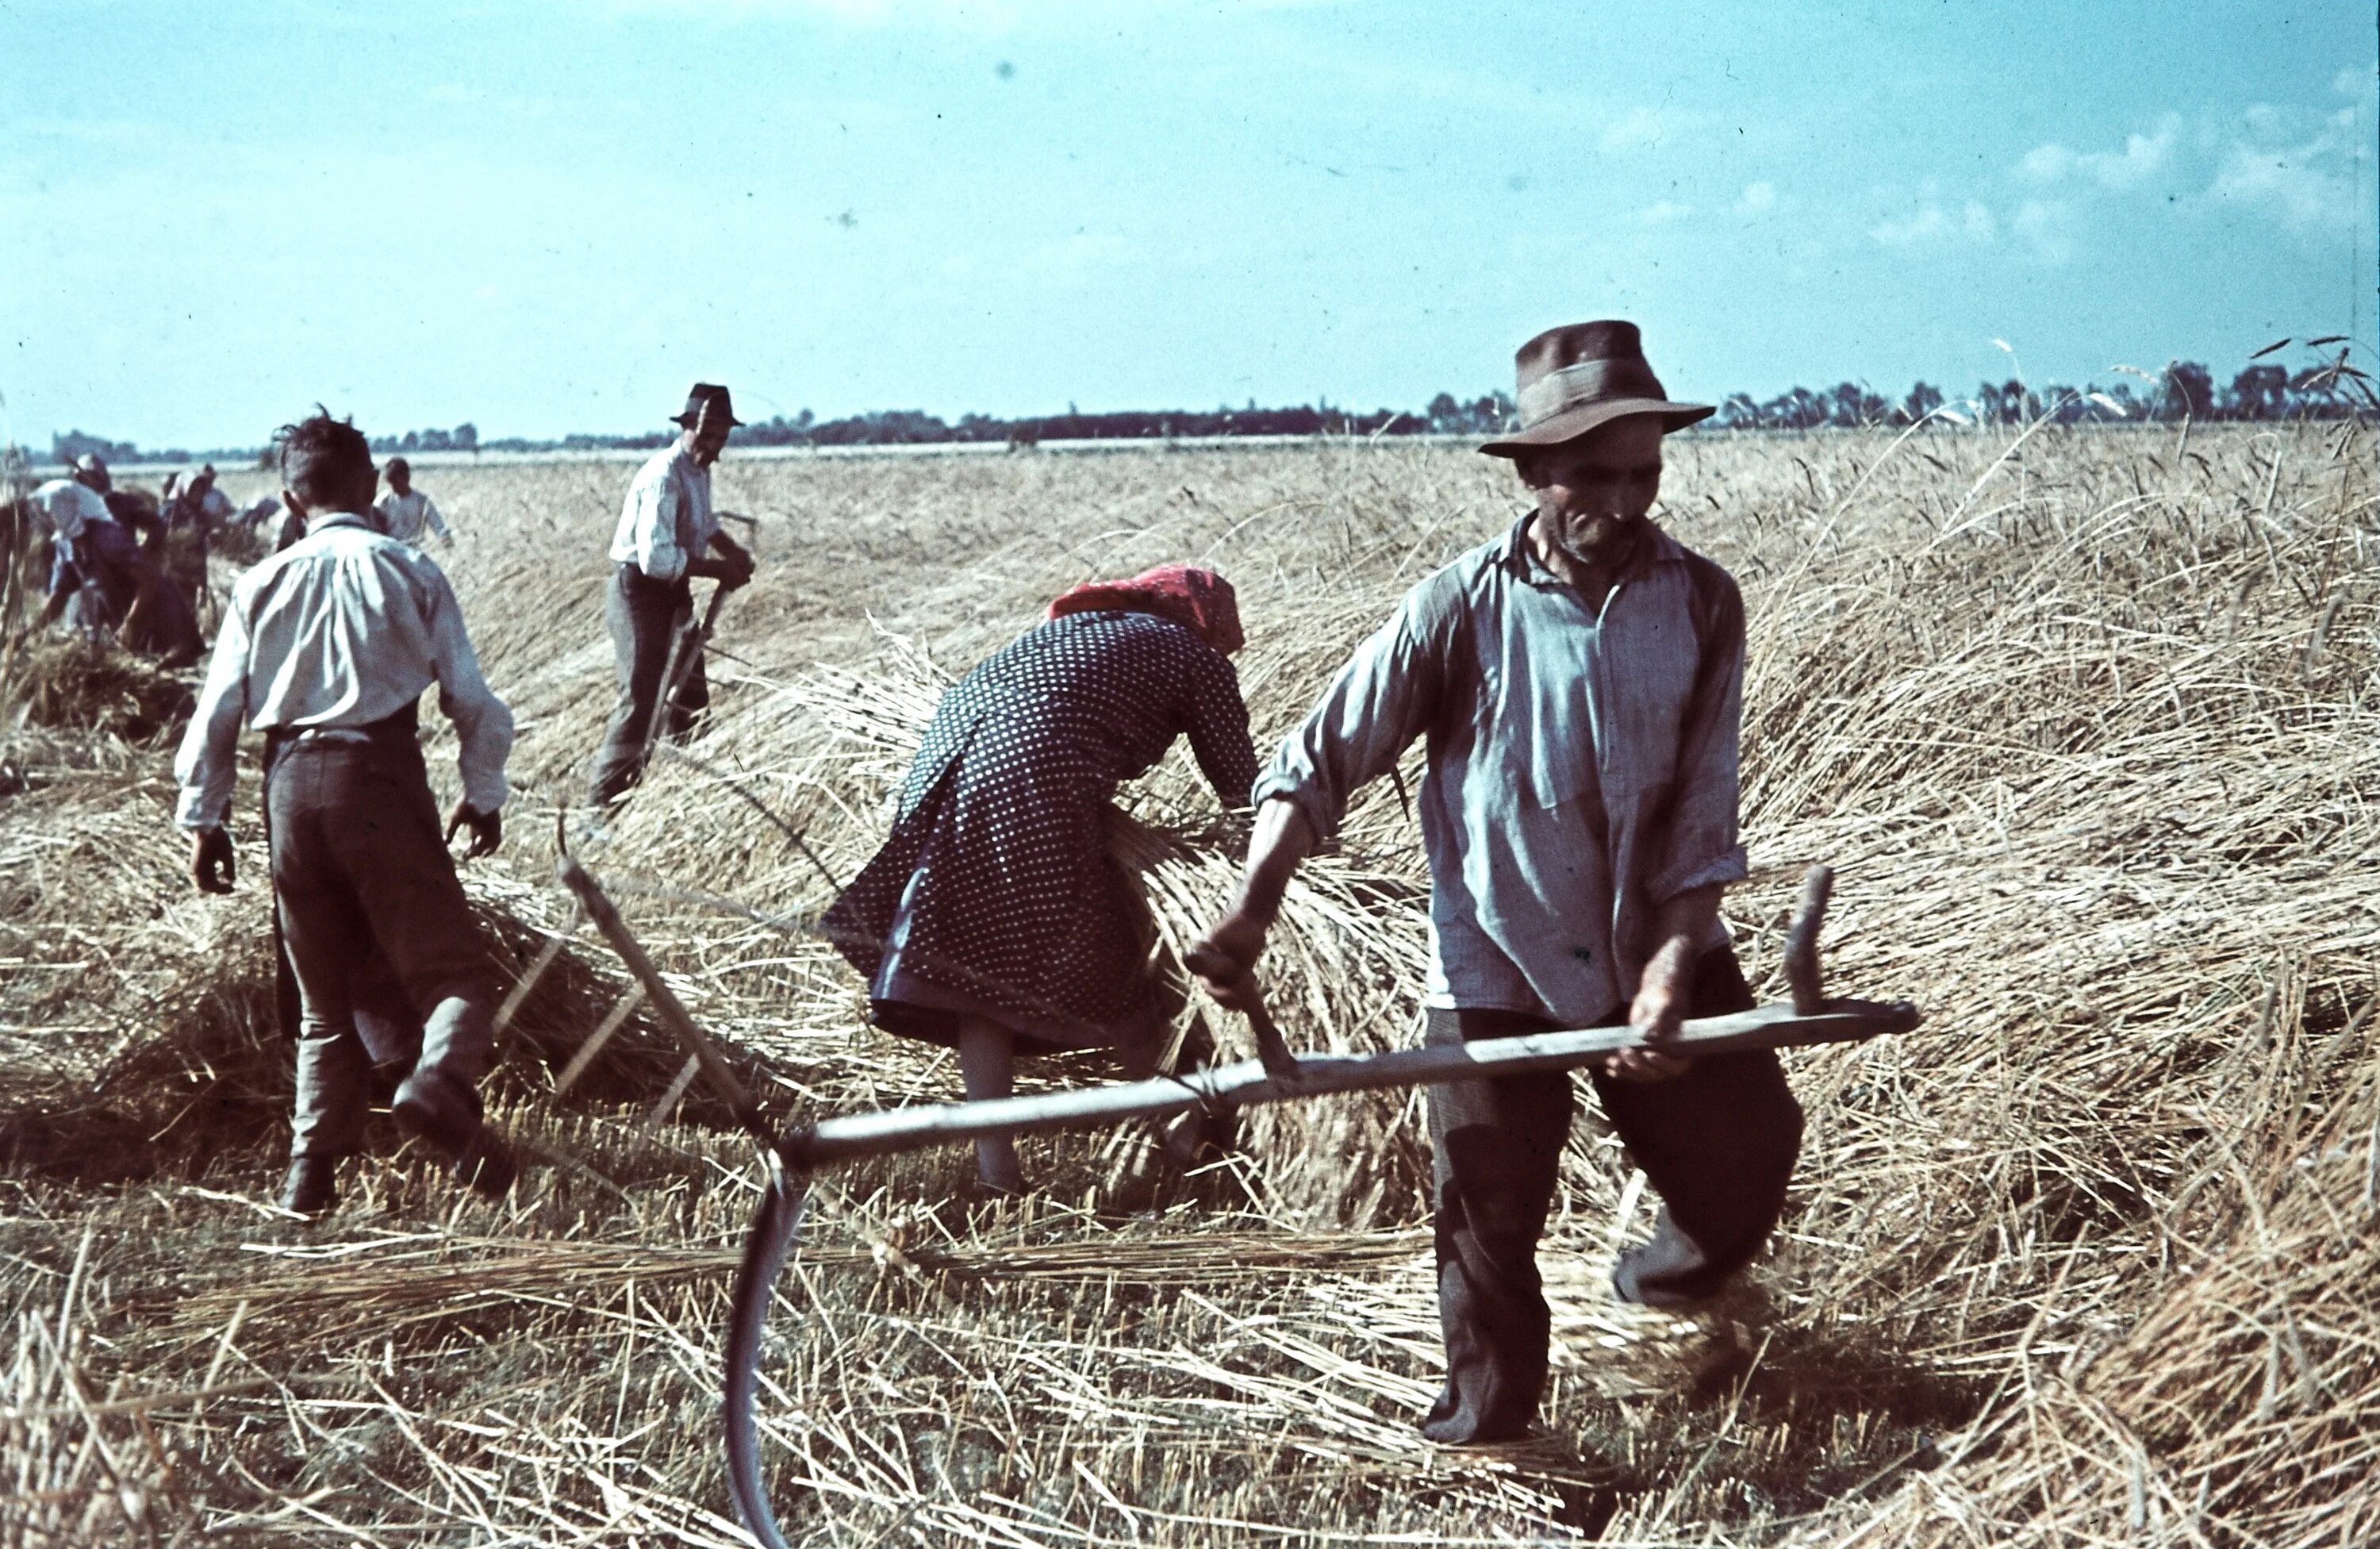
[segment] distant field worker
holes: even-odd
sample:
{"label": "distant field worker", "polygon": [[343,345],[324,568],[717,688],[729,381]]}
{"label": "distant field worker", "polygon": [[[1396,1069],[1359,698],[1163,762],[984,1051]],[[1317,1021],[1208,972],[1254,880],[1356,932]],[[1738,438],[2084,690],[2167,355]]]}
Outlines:
{"label": "distant field worker", "polygon": [[[397,1089],[392,1112],[399,1124],[450,1161],[458,1178],[490,1198],[509,1189],[517,1167],[507,1144],[483,1123],[478,1086],[492,1063],[491,964],[446,848],[459,830],[470,831],[467,859],[492,854],[500,844],[513,716],[484,681],[452,589],[433,560],[380,533],[368,517],[377,481],[362,433],[321,410],[279,433],[284,504],[307,525],[303,538],[240,577],[219,634],[205,687],[176,762],[179,825],[193,833],[192,875],[201,892],[230,891],[234,851],[225,827],[242,726],[264,731],[269,847],[279,922],[302,1000],[290,1169],[280,1200],[285,1208],[312,1216],[335,1204],[337,1164],[359,1148],[372,1063],[355,1025],[356,976],[377,956],[385,959],[424,1025],[418,1057]],[[441,830],[415,727],[417,701],[433,682],[458,734],[462,798]]]}
{"label": "distant field worker", "polygon": [[747,584],[755,570],[750,555],[722,531],[711,504],[710,470],[737,421],[726,386],[698,383],[675,421],[682,433],[671,445],[643,464],[631,482],[610,552],[615,567],[605,596],[605,616],[614,649],[620,692],[591,775],[589,799],[600,810],[624,796],[642,776],[650,742],[661,736],[681,736],[709,700],[699,647],[683,650],[677,666],[679,685],[664,713],[658,710],[674,644],[692,619],[691,579],[706,578],[731,591]]}
{"label": "distant field worker", "polygon": [[114,485],[104,462],[86,454],[70,477],[49,481],[33,490],[32,501],[50,523],[54,536],[49,595],[30,628],[44,630],[72,608],[71,626],[89,635],[101,636],[112,631],[122,644],[177,666],[194,661],[203,649],[194,618],[172,593],[160,571],[108,503]]}
{"label": "distant field worker", "polygon": [[164,571],[195,616],[206,616],[212,598],[208,564],[216,541],[233,520],[234,511],[228,497],[216,486],[217,473],[211,463],[186,476],[170,476],[161,497]]}
{"label": "distant field worker", "polygon": [[169,532],[176,528],[195,528],[212,534],[234,518],[234,509],[228,497],[217,486],[218,472],[210,462],[186,476],[170,477],[165,492],[161,496],[161,510]]}
{"label": "distant field worker", "polygon": [[[1225,808],[1242,808],[1257,771],[1245,708],[1229,656],[1244,643],[1233,591],[1212,571],[1174,565],[1127,580],[1079,587],[1053,602],[1047,620],[978,665],[942,696],[906,776],[891,837],[823,918],[821,930],[868,982],[874,1022],[894,1032],[955,1046],[968,1099],[1009,1095],[1016,1054],[1108,1045],[1137,1070],[1153,1065],[1166,1021],[1150,970],[1146,909],[1109,849],[1111,802],[1118,783],[1150,769],[1182,734]],[[978,1175],[992,1190],[1015,1191],[1023,1183],[1013,1142],[1004,1137],[978,1141]]]}
{"label": "distant field worker", "polygon": [[382,471],[389,490],[375,506],[382,528],[389,536],[418,549],[424,545],[426,532],[434,532],[445,547],[452,548],[454,538],[434,504],[427,494],[412,488],[409,465],[403,457],[391,457]]}
{"label": "distant field worker", "polygon": [[[1710,414],[1709,407],[1668,401],[1630,323],[1600,322],[1553,329],[1524,345],[1516,360],[1520,431],[1481,450],[1512,460],[1535,506],[1502,533],[1421,581],[1355,653],[1255,787],[1259,808],[1240,894],[1191,961],[1221,1004],[1242,1007],[1287,883],[1305,854],[1335,832],[1351,797],[1425,738],[1428,762],[1416,806],[1431,878],[1432,964],[1424,996],[1430,1044],[1626,1022],[1658,1043],[1682,1020],[1754,1006],[1718,910],[1723,886],[1747,875],[1737,820],[1745,613],[1734,580],[1653,525],[1665,436]],[[1449,1370],[1423,1433],[1446,1444],[1512,1440],[1530,1427],[1547,1378],[1550,1322],[1535,1258],[1574,1110],[1569,1079],[1534,1076],[1429,1087],[1439,1307]],[[1611,1055],[1590,1076],[1606,1114],[1664,1202],[1651,1240],[1621,1253],[1612,1278],[1622,1300],[1686,1308],[1715,1296],[1759,1250],[1777,1220],[1799,1147],[1802,1116],[1771,1050],[1684,1058],[1646,1048]]]}

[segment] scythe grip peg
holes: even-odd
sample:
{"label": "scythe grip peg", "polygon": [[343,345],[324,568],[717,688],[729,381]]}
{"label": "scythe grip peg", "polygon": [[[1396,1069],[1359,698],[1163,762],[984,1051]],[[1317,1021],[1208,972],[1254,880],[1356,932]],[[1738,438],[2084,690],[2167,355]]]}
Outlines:
{"label": "scythe grip peg", "polygon": [[1816,1016],[1826,1009],[1817,947],[1817,938],[1830,897],[1833,876],[1831,867],[1822,864],[1810,866],[1789,929],[1783,962],[1795,1012],[1803,1016]]}

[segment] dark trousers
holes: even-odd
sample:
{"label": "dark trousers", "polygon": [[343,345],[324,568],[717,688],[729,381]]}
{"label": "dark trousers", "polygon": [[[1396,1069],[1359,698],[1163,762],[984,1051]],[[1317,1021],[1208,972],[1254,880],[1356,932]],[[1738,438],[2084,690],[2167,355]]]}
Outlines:
{"label": "dark trousers", "polygon": [[442,1114],[467,1127],[479,1117],[477,1086],[492,1063],[489,964],[445,845],[407,715],[403,726],[313,733],[274,744],[267,779],[271,865],[280,929],[302,1002],[292,1155],[334,1159],[357,1151],[368,1100],[372,1057],[356,1026],[359,1000],[369,1006],[387,993],[371,982],[380,974],[391,975],[420,1024],[419,1049],[406,1085],[428,1091]]}
{"label": "dark trousers", "polygon": [[[1432,1086],[1427,1096],[1434,1153],[1435,1231],[1441,1324],[1448,1362],[1448,1382],[1423,1426],[1426,1436],[1440,1442],[1488,1441],[1521,1434],[1535,1417],[1548,1371],[1550,1319],[1535,1258],[1574,1109],[1572,1082],[1559,1077],[1529,1076]],[[1778,1218],[1801,1140],[1802,1117],[1774,1052],[1762,1050],[1698,1057],[1684,1075],[1665,1082],[1635,1083],[1592,1075],[1605,1114],[1664,1203],[1653,1237],[1622,1255],[1612,1277],[1620,1298],[1656,1306],[1688,1306],[1715,1293],[1759,1250]],[[1696,965],[1686,1015],[1706,1016],[1750,1008],[1755,1003],[1730,948],[1707,953]],[[1430,1010],[1427,1042],[1439,1044],[1548,1031],[1553,1023],[1509,1010]]]}
{"label": "dark trousers", "polygon": [[[661,581],[650,578],[631,563],[617,566],[605,595],[605,617],[614,649],[619,692],[590,780],[590,800],[600,808],[621,797],[641,778],[664,673],[674,640],[692,615],[691,590],[686,580]],[[659,735],[680,737],[710,701],[700,651],[677,665],[681,681]]]}

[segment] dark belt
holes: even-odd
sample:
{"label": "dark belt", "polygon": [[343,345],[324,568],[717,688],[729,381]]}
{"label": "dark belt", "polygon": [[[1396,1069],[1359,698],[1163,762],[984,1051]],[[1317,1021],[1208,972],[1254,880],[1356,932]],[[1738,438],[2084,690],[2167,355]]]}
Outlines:
{"label": "dark belt", "polygon": [[293,749],[308,746],[368,746],[392,752],[402,750],[418,755],[419,701],[414,700],[391,714],[372,722],[352,726],[268,728],[262,766],[268,774],[281,757]]}

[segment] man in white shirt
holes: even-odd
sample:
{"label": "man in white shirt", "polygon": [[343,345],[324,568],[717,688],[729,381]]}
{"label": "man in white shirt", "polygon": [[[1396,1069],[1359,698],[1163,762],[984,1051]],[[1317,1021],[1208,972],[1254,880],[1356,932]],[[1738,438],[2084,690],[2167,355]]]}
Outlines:
{"label": "man in white shirt", "polygon": [[[610,554],[616,566],[605,597],[606,619],[613,643],[620,690],[590,780],[590,801],[600,809],[618,799],[641,778],[650,743],[657,735],[681,735],[709,700],[698,643],[683,650],[678,665],[679,685],[665,712],[657,711],[674,643],[692,618],[691,578],[708,578],[731,590],[747,584],[754,569],[750,555],[720,531],[710,502],[710,470],[736,421],[725,386],[697,383],[688,396],[677,441],[644,464],[630,483]],[[655,727],[656,714],[665,714],[666,725]]]}
{"label": "man in white shirt", "polygon": [[375,506],[382,530],[390,536],[417,549],[423,547],[425,531],[435,532],[443,545],[451,549],[454,537],[428,495],[411,488],[409,463],[402,457],[392,457],[387,463],[383,473],[390,491]]}
{"label": "man in white shirt", "polygon": [[35,488],[31,499],[51,524],[54,539],[50,592],[31,628],[43,630],[74,605],[73,626],[95,636],[113,628],[126,646],[163,656],[176,665],[194,660],[200,648],[195,628],[176,607],[160,627],[164,588],[162,574],[106,504],[113,481],[103,460],[88,454],[78,460],[72,476],[50,481]]}
{"label": "man in white shirt", "polygon": [[[513,716],[485,684],[452,590],[433,560],[380,533],[366,517],[376,482],[366,439],[351,425],[321,412],[280,434],[284,503],[308,524],[305,538],[247,572],[236,585],[200,701],[176,762],[179,825],[193,834],[192,876],[202,892],[230,891],[234,851],[224,824],[233,792],[237,742],[244,724],[265,732],[268,837],[278,918],[303,1002],[290,1169],[281,1201],[310,1216],[334,1204],[336,1163],[359,1146],[371,1059],[356,1029],[357,979],[376,953],[386,960],[423,1022],[420,1052],[392,1104],[395,1119],[453,1161],[458,1177],[491,1198],[508,1189],[517,1167],[505,1143],[484,1125],[477,1088],[493,1060],[488,959],[445,847],[459,829],[470,830],[469,858],[498,848]],[[414,729],[417,701],[433,681],[458,735],[462,797],[441,831]]]}

